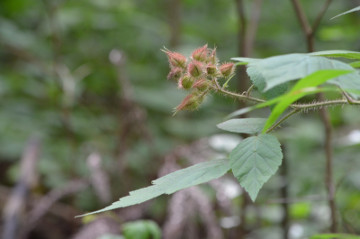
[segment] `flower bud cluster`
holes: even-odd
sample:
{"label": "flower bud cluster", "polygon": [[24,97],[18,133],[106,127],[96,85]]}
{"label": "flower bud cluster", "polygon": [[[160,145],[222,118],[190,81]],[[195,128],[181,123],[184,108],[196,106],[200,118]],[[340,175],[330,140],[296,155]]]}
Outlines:
{"label": "flower bud cluster", "polygon": [[176,112],[180,110],[194,110],[198,108],[211,88],[215,86],[215,81],[219,78],[229,78],[234,72],[234,63],[225,63],[220,65],[216,56],[216,49],[211,49],[206,45],[196,49],[192,52],[191,57],[188,59],[180,53],[170,51],[166,49],[164,51],[168,57],[170,67],[170,71],[167,77],[168,79],[177,81],[178,87],[190,91],[190,93],[181,103],[176,109]]}

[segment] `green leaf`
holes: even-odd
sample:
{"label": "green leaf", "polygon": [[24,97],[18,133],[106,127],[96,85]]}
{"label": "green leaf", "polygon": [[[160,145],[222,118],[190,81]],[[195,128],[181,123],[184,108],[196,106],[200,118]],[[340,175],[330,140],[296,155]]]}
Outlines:
{"label": "green leaf", "polygon": [[247,74],[249,75],[250,79],[254,85],[266,99],[271,99],[283,94],[284,93],[286,92],[288,88],[288,84],[287,83],[276,86],[273,88],[265,92],[264,91],[264,90],[266,86],[266,81],[262,74],[256,68],[252,67],[248,68],[247,69]]}
{"label": "green leaf", "polygon": [[322,234],[314,235],[309,239],[360,239],[360,236],[353,235],[349,234],[342,234],[334,233],[331,233],[327,234]]}
{"label": "green leaf", "polygon": [[279,141],[273,135],[263,134],[262,135],[254,136],[247,138],[239,143],[237,147],[230,153],[230,163],[233,174],[238,180],[240,184],[249,194],[253,202],[256,198],[259,191],[263,185],[276,171],[280,165],[282,160],[282,154]]}
{"label": "green leaf", "polygon": [[266,123],[262,132],[265,133],[275,122],[278,118],[286,109],[292,103],[306,95],[308,93],[301,91],[306,88],[316,87],[317,86],[324,83],[330,79],[352,72],[348,70],[320,70],[309,75],[303,78],[297,82],[290,92],[285,95],[272,111]]}
{"label": "green leaf", "polygon": [[309,55],[316,56],[334,57],[338,57],[350,59],[360,59],[360,52],[344,50],[329,50],[327,51],[322,51],[309,53]]}
{"label": "green leaf", "polygon": [[217,127],[223,130],[231,132],[240,133],[253,134],[260,133],[265,124],[265,123],[267,119],[265,118],[246,118],[242,119],[232,119],[221,123],[217,125]]}
{"label": "green leaf", "polygon": [[345,12],[339,14],[335,16],[330,19],[331,20],[340,16],[350,13],[357,11],[360,11],[360,6],[356,7]]}
{"label": "green leaf", "polygon": [[310,216],[311,212],[311,204],[308,202],[298,202],[290,205],[289,212],[291,218],[297,220],[302,219],[306,219]]}
{"label": "green leaf", "polygon": [[158,179],[153,181],[154,185],[144,188],[130,192],[129,195],[119,199],[119,201],[115,202],[111,205],[100,210],[85,214],[79,216],[84,216],[107,211],[119,208],[127,207],[141,203],[159,196],[163,194],[171,194],[179,190],[193,186],[210,181],[210,180],[218,178],[222,176],[230,169],[229,162],[223,159],[221,159],[200,163],[190,167],[176,171]]}
{"label": "green leaf", "polygon": [[351,66],[355,68],[359,68],[360,66],[360,61],[358,61],[350,63]]}
{"label": "green leaf", "polygon": [[160,239],[161,237],[161,230],[158,225],[154,222],[149,220],[141,220],[139,221],[131,222],[123,224],[122,228],[125,239]]}
{"label": "green leaf", "polygon": [[356,89],[360,90],[360,86],[359,82],[360,76],[355,70],[354,68],[347,64],[339,61],[318,56],[310,56],[306,54],[289,54],[287,55],[275,56],[255,62],[249,64],[249,68],[253,67],[260,72],[265,79],[266,85],[264,92],[280,84],[305,77],[310,74],[319,70],[337,69],[338,70],[353,70],[354,72],[345,76],[342,76],[332,79],[329,83],[337,85],[343,89]]}

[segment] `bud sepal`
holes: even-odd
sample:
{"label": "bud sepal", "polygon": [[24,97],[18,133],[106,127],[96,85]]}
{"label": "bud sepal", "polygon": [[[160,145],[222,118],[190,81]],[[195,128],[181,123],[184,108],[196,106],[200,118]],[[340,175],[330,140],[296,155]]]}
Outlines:
{"label": "bud sepal", "polygon": [[219,69],[223,77],[228,77],[233,74],[235,69],[234,64],[235,63],[225,63],[221,65]]}
{"label": "bud sepal", "polygon": [[195,77],[199,77],[203,72],[203,68],[202,70],[203,66],[202,63],[197,61],[191,61],[193,62],[189,63],[188,68],[188,72],[191,76]]}

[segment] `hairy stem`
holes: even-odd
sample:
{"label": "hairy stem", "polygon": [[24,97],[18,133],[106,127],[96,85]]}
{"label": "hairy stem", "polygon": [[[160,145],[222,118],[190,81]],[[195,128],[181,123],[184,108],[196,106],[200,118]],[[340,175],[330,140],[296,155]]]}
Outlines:
{"label": "hairy stem", "polygon": [[[360,100],[358,100],[352,99],[347,93],[347,97],[349,97],[350,101],[347,99],[326,100],[322,100],[318,102],[310,103],[295,104],[291,104],[289,107],[293,109],[299,109],[304,111],[307,110],[313,110],[320,109],[326,107],[333,106],[354,105],[360,105]],[[217,87],[213,87],[214,90],[226,96],[232,97],[237,99],[241,101],[243,101],[255,103],[261,103],[266,102],[266,100],[250,96],[247,94],[241,94],[237,93],[221,88],[221,86],[217,85]]]}

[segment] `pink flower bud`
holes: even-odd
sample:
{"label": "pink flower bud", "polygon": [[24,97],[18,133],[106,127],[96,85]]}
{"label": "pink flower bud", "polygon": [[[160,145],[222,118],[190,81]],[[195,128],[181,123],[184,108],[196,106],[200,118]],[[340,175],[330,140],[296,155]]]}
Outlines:
{"label": "pink flower bud", "polygon": [[181,77],[182,73],[183,70],[181,68],[177,67],[173,68],[172,68],[167,77],[168,80],[177,80]]}
{"label": "pink flower bud", "polygon": [[188,71],[192,76],[196,77],[200,76],[203,72],[202,67],[202,63],[201,63],[197,61],[192,61],[188,66]]}
{"label": "pink flower bud", "polygon": [[209,66],[208,64],[206,68],[207,74],[214,76],[215,74],[216,76],[217,70],[217,69],[215,65],[211,64],[209,64]]}
{"label": "pink flower bud", "polygon": [[213,49],[210,54],[207,60],[207,62],[211,63],[212,64],[216,65],[218,61],[216,57],[216,49]]}
{"label": "pink flower bud", "polygon": [[234,73],[234,63],[225,63],[220,66],[220,70],[221,74],[225,77],[227,77]]}
{"label": "pink flower bud", "polygon": [[166,50],[167,51],[163,51],[167,54],[169,61],[170,67],[175,67],[186,68],[186,57],[179,53],[175,52],[173,52]]}
{"label": "pink flower bud", "polygon": [[181,110],[194,110],[198,108],[202,102],[204,98],[203,96],[199,96],[199,95],[192,93],[194,94],[190,94],[184,98],[184,100],[176,107],[175,112],[175,113]]}
{"label": "pink flower bud", "polygon": [[192,86],[192,88],[195,88],[201,91],[204,91],[208,89],[209,87],[210,81],[209,81],[205,79],[199,79],[201,80],[197,80]]}
{"label": "pink flower bud", "polygon": [[195,80],[194,78],[188,75],[186,75],[180,79],[182,88],[186,89],[190,89],[193,85]]}
{"label": "pink flower bud", "polygon": [[207,45],[206,43],[203,47],[195,49],[192,54],[192,58],[195,60],[203,62],[204,61],[207,59],[208,53]]}

